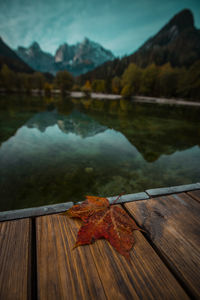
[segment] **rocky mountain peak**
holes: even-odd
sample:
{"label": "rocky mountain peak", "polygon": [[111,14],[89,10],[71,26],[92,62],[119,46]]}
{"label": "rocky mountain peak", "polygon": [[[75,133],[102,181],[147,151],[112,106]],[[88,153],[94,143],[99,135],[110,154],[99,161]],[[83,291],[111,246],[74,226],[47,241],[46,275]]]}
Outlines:
{"label": "rocky mountain peak", "polygon": [[105,62],[114,58],[114,56],[111,51],[107,50],[97,43],[90,40],[89,38],[85,37],[83,41],[74,45],[69,45],[65,43],[60,46],[56,52],[55,57],[55,62],[58,68],[66,69],[71,72],[75,75],[80,75],[78,74],[84,73]]}
{"label": "rocky mountain peak", "polygon": [[107,76],[108,78],[113,76],[110,70],[115,70],[114,76],[121,76],[130,63],[134,63],[140,67],[145,68],[149,65],[154,64],[160,66],[169,63],[174,67],[184,67],[188,68],[200,59],[200,30],[196,28],[195,29],[193,15],[189,9],[184,9],[170,19],[168,23],[161,28],[155,35],[151,37],[137,50],[130,55],[114,61],[109,61],[96,69],[81,77],[81,81],[91,80],[94,78],[103,79]]}
{"label": "rocky mountain peak", "polygon": [[35,40],[29,47],[29,49],[38,50],[36,51],[41,50],[40,46]]}
{"label": "rocky mountain peak", "polygon": [[23,61],[25,60],[20,59],[20,57],[5,43],[1,37],[0,38],[0,70],[3,64],[5,64],[12,70],[16,71],[17,72],[31,73],[34,71]]}
{"label": "rocky mountain peak", "polygon": [[151,49],[154,51],[154,50],[160,48],[158,47],[163,47],[168,45],[175,41],[180,35],[183,31],[184,32],[188,30],[195,30],[194,23],[193,15],[191,11],[188,9],[184,9],[173,17],[156,35],[148,40],[147,41],[140,49],[147,51]]}
{"label": "rocky mountain peak", "polygon": [[183,10],[174,16],[164,28],[167,27],[165,28],[176,26],[180,32],[186,29],[187,28],[194,27],[194,20],[192,12],[188,9],[185,9]]}
{"label": "rocky mountain peak", "polygon": [[99,44],[90,40],[87,36],[83,41],[74,45],[70,45],[66,43],[61,44],[56,51],[54,56],[42,50],[37,42],[33,42],[28,48],[22,47],[18,47],[16,53],[28,64],[35,70],[45,72],[49,72],[54,74],[60,70],[67,70],[75,75],[79,75],[88,71],[109,60],[114,59],[112,52],[104,48]]}
{"label": "rocky mountain peak", "polygon": [[60,45],[56,52],[55,57],[55,62],[57,63],[65,61],[65,62],[69,62],[73,59],[75,48],[75,46],[71,46],[66,43],[65,43],[61,45]]}
{"label": "rocky mountain peak", "polygon": [[89,40],[89,38],[85,37],[82,43],[83,44],[87,45],[88,44],[92,41]]}
{"label": "rocky mountain peak", "polygon": [[53,73],[54,71],[54,65],[53,67],[54,61],[54,57],[50,54],[45,52],[41,49],[39,44],[37,42],[33,42],[28,48],[22,47],[18,47],[18,49],[16,51],[17,55],[25,62],[35,70],[38,71],[45,72],[49,72]]}

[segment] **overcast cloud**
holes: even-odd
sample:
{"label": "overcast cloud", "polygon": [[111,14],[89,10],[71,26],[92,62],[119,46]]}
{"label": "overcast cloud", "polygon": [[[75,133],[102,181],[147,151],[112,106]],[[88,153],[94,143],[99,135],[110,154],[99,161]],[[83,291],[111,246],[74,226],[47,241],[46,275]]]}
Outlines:
{"label": "overcast cloud", "polygon": [[166,1],[148,0],[100,0],[37,0],[33,1],[29,0],[0,0],[0,36],[13,48],[17,48],[17,46],[29,46],[33,41],[37,41],[43,50],[54,53],[58,46],[65,42],[72,44],[82,41],[85,36],[101,44],[112,51],[116,55],[123,55],[132,53],[135,50],[148,38],[153,35],[175,14],[185,8],[191,9],[194,15],[196,27],[200,29],[200,0],[170,0]]}

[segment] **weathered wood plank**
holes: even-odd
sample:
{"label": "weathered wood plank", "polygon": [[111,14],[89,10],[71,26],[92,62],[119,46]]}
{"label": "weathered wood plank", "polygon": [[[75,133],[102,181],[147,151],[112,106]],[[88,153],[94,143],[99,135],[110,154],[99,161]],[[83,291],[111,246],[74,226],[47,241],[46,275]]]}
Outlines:
{"label": "weathered wood plank", "polygon": [[[141,193],[128,194],[122,195],[116,203],[122,203],[136,201],[140,200],[149,199],[149,196],[144,192],[139,192]],[[107,197],[108,201],[109,199],[110,204],[111,204],[116,200],[118,196],[115,196],[111,197]]]}
{"label": "weathered wood plank", "polygon": [[[117,200],[116,204],[120,204],[128,202],[137,201],[147,199],[149,199],[149,195],[146,194],[148,193],[142,192],[139,193],[127,194],[120,196],[121,197]],[[117,196],[107,197],[106,197],[111,205],[112,204],[114,203],[119,196],[120,195],[115,195]],[[84,201],[80,201],[80,202],[77,203],[80,204]]]}
{"label": "weathered wood plank", "polygon": [[68,202],[64,203],[61,203],[50,205],[29,208],[16,210],[6,211],[0,212],[0,221],[5,221],[17,219],[32,217],[46,215],[58,213],[63,212],[70,208],[72,205],[73,207],[73,202]]}
{"label": "weathered wood plank", "polygon": [[200,238],[199,240],[200,232],[200,204],[185,193],[180,194],[160,197],[125,204],[125,206],[140,225],[149,233],[150,237],[160,252],[166,259],[168,263],[182,282],[183,282],[188,289],[196,298],[200,297]]}
{"label": "weathered wood plank", "polygon": [[92,245],[80,247],[72,250],[80,223],[76,220],[60,215],[52,215],[38,218],[36,223],[37,237],[38,284],[38,295],[39,299],[108,299],[160,299],[164,297],[167,299],[188,299],[186,294],[146,240],[140,232],[135,233],[136,239],[136,243],[131,255],[131,260],[128,261],[114,250],[110,246],[107,241],[103,240],[97,241]]}
{"label": "weathered wood plank", "polygon": [[171,194],[184,192],[193,190],[200,189],[200,183],[196,183],[192,184],[176,186],[173,186],[164,188],[160,188],[150,189],[146,190],[146,193],[151,196],[153,197],[162,195],[166,195]]}
{"label": "weathered wood plank", "polygon": [[80,248],[80,247],[75,250],[73,248],[75,241],[75,236],[77,232],[77,223],[62,215],[51,215],[49,216],[41,217],[37,218],[36,223],[37,258],[38,295],[38,299],[52,299],[50,300],[59,299],[106,299],[95,265],[90,253],[86,247]]}
{"label": "weathered wood plank", "polygon": [[0,223],[0,299],[4,300],[19,300],[30,299],[31,287],[30,288],[31,281],[30,273],[31,267],[30,247],[31,245],[31,230],[30,226],[31,224],[29,219],[22,219],[24,220],[6,222]]}
{"label": "weathered wood plank", "polygon": [[200,188],[199,190],[188,192],[187,194],[196,200],[200,202]]}
{"label": "weathered wood plank", "polygon": [[106,241],[98,241],[92,246],[91,251],[95,262],[108,299],[163,299],[189,299],[180,286],[150,245],[143,236],[141,232],[135,232],[134,234],[136,242],[131,254],[131,259],[128,261],[114,250]]}

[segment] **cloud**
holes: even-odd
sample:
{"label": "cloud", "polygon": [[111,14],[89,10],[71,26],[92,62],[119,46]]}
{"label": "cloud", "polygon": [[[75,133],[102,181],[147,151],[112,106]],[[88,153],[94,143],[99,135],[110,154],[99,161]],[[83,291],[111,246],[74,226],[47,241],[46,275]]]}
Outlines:
{"label": "cloud", "polygon": [[[0,34],[11,47],[16,48],[18,45],[27,46],[35,40],[39,42],[41,46],[45,51],[54,52],[59,44],[66,42],[71,44],[82,40],[86,36],[112,50],[115,54],[120,55],[133,52],[137,48],[151,35],[156,33],[173,15],[183,8],[188,7],[192,9],[196,14],[200,6],[200,1],[192,0],[172,0],[161,2],[157,0],[78,0],[36,0],[32,1],[26,0],[8,0],[0,2]],[[200,16],[196,15],[196,24],[200,25]]]}

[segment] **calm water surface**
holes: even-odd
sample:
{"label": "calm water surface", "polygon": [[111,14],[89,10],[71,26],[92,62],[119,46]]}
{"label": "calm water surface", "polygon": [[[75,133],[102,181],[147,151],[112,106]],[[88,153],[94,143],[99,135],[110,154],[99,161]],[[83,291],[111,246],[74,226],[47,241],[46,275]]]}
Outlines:
{"label": "calm water surface", "polygon": [[107,196],[144,191],[143,189],[191,183],[200,181],[200,109],[195,107],[186,107],[151,104],[138,104],[123,100],[100,100],[50,99],[27,97],[1,96],[0,101],[0,211],[70,201],[78,202],[84,199],[84,195],[89,194],[101,196]]}

